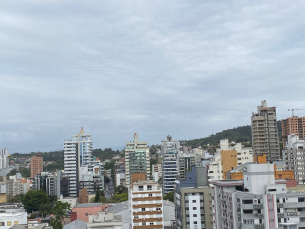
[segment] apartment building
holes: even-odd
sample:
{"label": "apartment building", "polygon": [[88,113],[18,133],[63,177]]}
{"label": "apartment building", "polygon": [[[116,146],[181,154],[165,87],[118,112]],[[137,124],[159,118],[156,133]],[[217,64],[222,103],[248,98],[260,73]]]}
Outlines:
{"label": "apartment building", "polygon": [[98,164],[95,165],[87,165],[80,168],[79,185],[79,190],[86,188],[89,195],[90,194],[94,194],[97,189],[98,186],[99,190],[103,190],[104,188],[104,184],[103,177],[100,165]]}
{"label": "apartment building", "polygon": [[267,101],[263,100],[261,105],[257,107],[257,113],[252,112],[251,120],[252,134],[252,144],[254,156],[265,154],[268,162],[276,161],[280,159],[280,152],[278,134],[276,114],[276,107],[267,107]]}
{"label": "apartment building", "polygon": [[43,156],[42,158],[41,154],[39,154],[35,155],[35,156],[31,158],[31,178],[34,178],[35,175],[39,175],[43,170]]}
{"label": "apartment building", "polygon": [[131,228],[136,229],[149,228],[153,229],[158,228],[164,228],[163,219],[163,209],[162,192],[157,182],[142,180],[144,178],[145,180],[145,174],[136,174],[136,176],[133,176],[132,179],[134,181],[129,189],[129,201],[131,214],[130,215],[130,224]]}
{"label": "apartment building", "polygon": [[126,185],[125,172],[125,162],[126,161],[123,160],[115,162],[114,167],[115,183],[114,181],[115,186],[123,185],[124,186]]}
{"label": "apartment building", "polygon": [[0,169],[7,169],[5,168],[9,167],[9,157],[8,159],[9,154],[7,149],[6,148],[1,150],[0,159]]}
{"label": "apartment building", "polygon": [[191,170],[193,166],[196,166],[196,155],[192,153],[182,154],[179,153],[178,156],[178,162],[179,160],[178,169],[178,179],[185,179],[186,175],[186,172],[192,171]]}
{"label": "apartment building", "polygon": [[186,172],[186,179],[176,181],[175,200],[175,218],[177,229],[211,229],[213,224],[213,219],[211,215],[211,210],[212,206],[211,201],[211,189],[212,188],[208,187],[207,178],[206,168],[202,167],[192,167],[192,170],[190,172]]}
{"label": "apartment building", "polygon": [[[17,195],[24,194],[28,193],[27,192],[30,188],[30,180],[28,179],[21,179],[21,174],[16,173],[18,174],[13,176],[12,177],[11,175],[9,180],[7,180],[6,185],[6,193],[7,199],[10,199]],[[3,188],[2,191],[4,191]]]}
{"label": "apartment building", "polygon": [[153,164],[152,167],[152,171],[157,173],[158,179],[162,178],[162,163],[160,162],[156,163],[158,164]]}
{"label": "apartment building", "polygon": [[220,141],[220,148],[216,150],[218,151],[210,161],[208,173],[208,181],[210,182],[214,180],[223,180],[227,179],[227,172],[240,165],[249,162],[253,162],[253,151],[251,147],[243,147],[240,142],[232,146],[230,146],[228,139],[225,139]]}
{"label": "apartment building", "polygon": [[286,191],[286,180],[275,180],[274,171],[274,166],[271,164],[247,164],[244,170],[244,180],[234,180],[212,181],[214,188],[212,192],[212,200],[213,212],[214,228],[241,229],[253,229],[262,228],[266,229],[273,228],[278,228],[284,224],[291,224],[298,223],[300,228],[305,228],[305,192]]}
{"label": "apartment building", "polygon": [[282,136],[283,148],[285,148],[287,143],[288,143],[288,135],[290,135],[294,134],[299,136],[299,140],[305,140],[304,138],[305,136],[305,117],[301,117],[293,116],[286,119],[282,119],[281,122],[282,132]]}
{"label": "apartment building", "polygon": [[59,198],[60,198],[61,192],[61,186],[62,172],[60,171],[56,171],[58,172],[42,172],[38,175],[35,175],[33,181],[33,183],[34,189],[39,190],[43,189],[44,187],[42,186],[46,185],[45,186],[46,193],[48,196],[55,195]]}
{"label": "apartment building", "polygon": [[172,140],[172,136],[167,136],[167,140],[162,140],[161,143],[162,171],[163,172],[162,177],[162,181],[163,183],[162,187],[163,195],[167,195],[166,194],[175,190],[175,181],[178,177],[178,156],[180,144],[181,143],[177,140]]}
{"label": "apartment building", "polygon": [[90,134],[85,134],[83,126],[80,131],[77,135],[72,135],[70,140],[64,140],[64,169],[65,175],[69,177],[69,195],[72,197],[77,197],[79,192],[80,168],[84,166],[89,165],[92,160],[92,142]]}
{"label": "apartment building", "polygon": [[148,142],[139,142],[138,137],[138,136],[135,132],[134,136],[134,140],[132,142],[128,142],[126,143],[125,152],[125,171],[126,187],[130,187],[131,181],[131,174],[136,173],[145,173],[146,175],[146,180],[150,175],[150,160]]}
{"label": "apartment building", "polygon": [[[287,171],[286,166],[283,161],[278,161],[278,163],[274,163],[273,165],[274,167],[274,172],[275,180],[283,179],[286,180],[295,180],[294,175],[294,171],[292,170],[288,170]],[[227,179],[236,180],[243,180],[243,174],[246,168],[247,164],[256,164],[256,162],[248,162],[246,163],[241,165],[237,167],[232,170],[227,172]],[[267,162],[262,162],[265,163]]]}
{"label": "apartment building", "polygon": [[286,169],[294,171],[294,175],[296,180],[297,180],[298,184],[305,184],[305,140],[300,140],[298,135],[294,134],[290,135],[288,135],[287,142],[285,149],[283,151],[283,157],[285,161],[286,165]]}

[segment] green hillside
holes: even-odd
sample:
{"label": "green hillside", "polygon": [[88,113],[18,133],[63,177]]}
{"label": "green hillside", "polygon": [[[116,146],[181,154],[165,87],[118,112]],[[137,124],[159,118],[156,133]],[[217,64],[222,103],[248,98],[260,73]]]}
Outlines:
{"label": "green hillside", "polygon": [[[221,139],[229,139],[229,141],[242,142],[242,143],[251,142],[252,140],[251,129],[251,125],[246,125],[248,126],[243,126],[232,128],[233,129],[224,130],[218,133],[210,135],[209,137],[202,138],[190,140],[181,141],[181,145],[184,145],[192,147],[203,146],[208,145],[206,144],[213,145],[218,145]],[[281,122],[277,120],[277,123],[279,139],[281,142]]]}

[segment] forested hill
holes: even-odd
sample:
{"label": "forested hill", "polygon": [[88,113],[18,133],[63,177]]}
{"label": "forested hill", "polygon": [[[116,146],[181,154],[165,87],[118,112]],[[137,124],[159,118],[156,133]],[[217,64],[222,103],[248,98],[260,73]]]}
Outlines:
{"label": "forested hill", "polygon": [[[246,142],[252,142],[251,127],[252,126],[248,125],[244,126],[236,127],[232,129],[225,130],[215,134],[213,134],[208,137],[197,139],[182,141],[181,140],[181,145],[192,146],[190,147],[204,146],[208,144],[213,145],[218,145],[221,139],[229,139],[229,141],[241,142],[245,143]],[[278,133],[279,139],[281,142],[281,122],[277,120]]]}

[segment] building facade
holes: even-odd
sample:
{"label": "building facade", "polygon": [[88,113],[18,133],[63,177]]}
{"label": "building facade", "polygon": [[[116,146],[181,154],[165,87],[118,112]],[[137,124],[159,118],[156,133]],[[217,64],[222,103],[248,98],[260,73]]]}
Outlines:
{"label": "building facade", "polygon": [[161,189],[157,183],[152,181],[137,181],[132,183],[132,185],[129,189],[130,218],[130,224],[131,228],[135,229],[154,228],[164,228],[163,221],[163,208],[162,193]]}
{"label": "building facade", "polygon": [[182,180],[186,178],[186,172],[187,172],[191,171],[193,166],[196,166],[196,155],[192,153],[188,153],[186,154],[178,154],[178,162],[179,160],[178,169],[178,177],[179,181],[181,178]]}
{"label": "building facade", "polygon": [[285,147],[288,142],[288,135],[290,135],[294,134],[299,136],[299,140],[305,140],[304,138],[305,134],[305,117],[300,117],[295,116],[285,119],[281,120],[282,132],[282,136],[283,148],[285,148]]}
{"label": "building facade", "polygon": [[7,149],[6,148],[1,150],[0,161],[0,169],[6,169],[9,165],[9,157],[8,159],[9,154]]}
{"label": "building facade", "polygon": [[267,101],[263,100],[261,105],[257,107],[257,113],[252,112],[251,120],[252,136],[252,144],[254,156],[265,154],[268,162],[276,161],[280,159],[280,153],[278,133],[277,125],[276,112],[276,107],[267,107]]}
{"label": "building facade", "polygon": [[23,224],[27,224],[27,214],[26,210],[22,207],[21,207],[16,204],[3,203],[1,204],[0,205],[0,228],[7,229],[8,229],[15,225]]}
{"label": "building facade", "polygon": [[305,140],[300,140],[298,135],[294,134],[290,135],[289,134],[287,139],[288,141],[284,150],[283,151],[283,157],[285,161],[286,165],[286,169],[295,171],[294,172],[294,176],[298,183],[299,184],[305,184]]}
{"label": "building facade", "polygon": [[167,140],[162,140],[161,142],[161,146],[162,168],[162,187],[163,195],[167,195],[166,194],[175,190],[175,181],[178,177],[178,156],[180,144],[181,143],[177,140],[172,140],[171,136],[167,136]]}
{"label": "building facade", "polygon": [[212,181],[214,188],[212,194],[214,228],[241,229],[251,229],[262,228],[266,229],[273,228],[278,228],[285,223],[298,223],[300,229],[305,227],[305,219],[304,221],[305,212],[305,192],[286,191],[286,180],[274,180],[274,164],[247,164],[244,173],[244,180],[235,180]]}
{"label": "building facade", "polygon": [[92,160],[92,142],[90,134],[85,134],[84,130],[82,127],[80,131],[77,135],[72,135],[70,140],[64,140],[64,169],[65,175],[69,177],[69,194],[72,198],[78,196],[79,190],[80,172],[80,168],[84,166],[89,165]]}
{"label": "building facade", "polygon": [[244,147],[240,144],[242,143],[237,143],[236,145],[232,146],[229,145],[228,139],[225,139],[220,141],[220,148],[218,149],[216,154],[210,161],[208,173],[208,181],[210,182],[214,180],[222,180],[227,179],[227,172],[238,166],[248,162],[253,162],[253,152],[251,147]]}
{"label": "building facade", "polygon": [[84,166],[80,168],[80,173],[79,188],[80,190],[86,188],[88,193],[88,194],[92,194],[96,192],[97,189],[102,190],[104,189],[104,185],[103,176],[101,170],[101,166],[98,164],[94,165],[90,165]]}
{"label": "building facade", "polygon": [[175,200],[175,218],[177,229],[211,229],[213,224],[213,219],[211,215],[211,189],[212,188],[208,187],[207,178],[206,168],[202,167],[192,167],[192,170],[190,172],[186,172],[186,179],[176,181]]}
{"label": "building facade", "polygon": [[135,132],[134,136],[134,140],[132,142],[128,142],[126,143],[125,152],[125,171],[126,187],[130,187],[131,181],[131,174],[136,173],[145,173],[146,175],[146,179],[149,178],[150,174],[150,164],[149,147],[147,146],[148,142],[139,142],[138,137],[138,136]]}
{"label": "building facade", "polygon": [[40,175],[40,174],[43,170],[43,157],[39,154],[31,158],[31,178],[34,178],[35,175]]}
{"label": "building facade", "polygon": [[114,215],[114,212],[106,211],[108,212],[98,212],[97,215],[89,215],[89,218],[86,229],[97,229],[97,228],[101,229],[105,228],[106,229],[123,229],[123,225],[122,220],[120,215]]}

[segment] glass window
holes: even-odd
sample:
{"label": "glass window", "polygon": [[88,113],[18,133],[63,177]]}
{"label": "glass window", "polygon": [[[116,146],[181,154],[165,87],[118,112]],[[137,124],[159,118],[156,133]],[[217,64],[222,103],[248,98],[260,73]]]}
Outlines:
{"label": "glass window", "polygon": [[11,221],[7,221],[7,226],[11,226],[12,224],[12,222]]}

